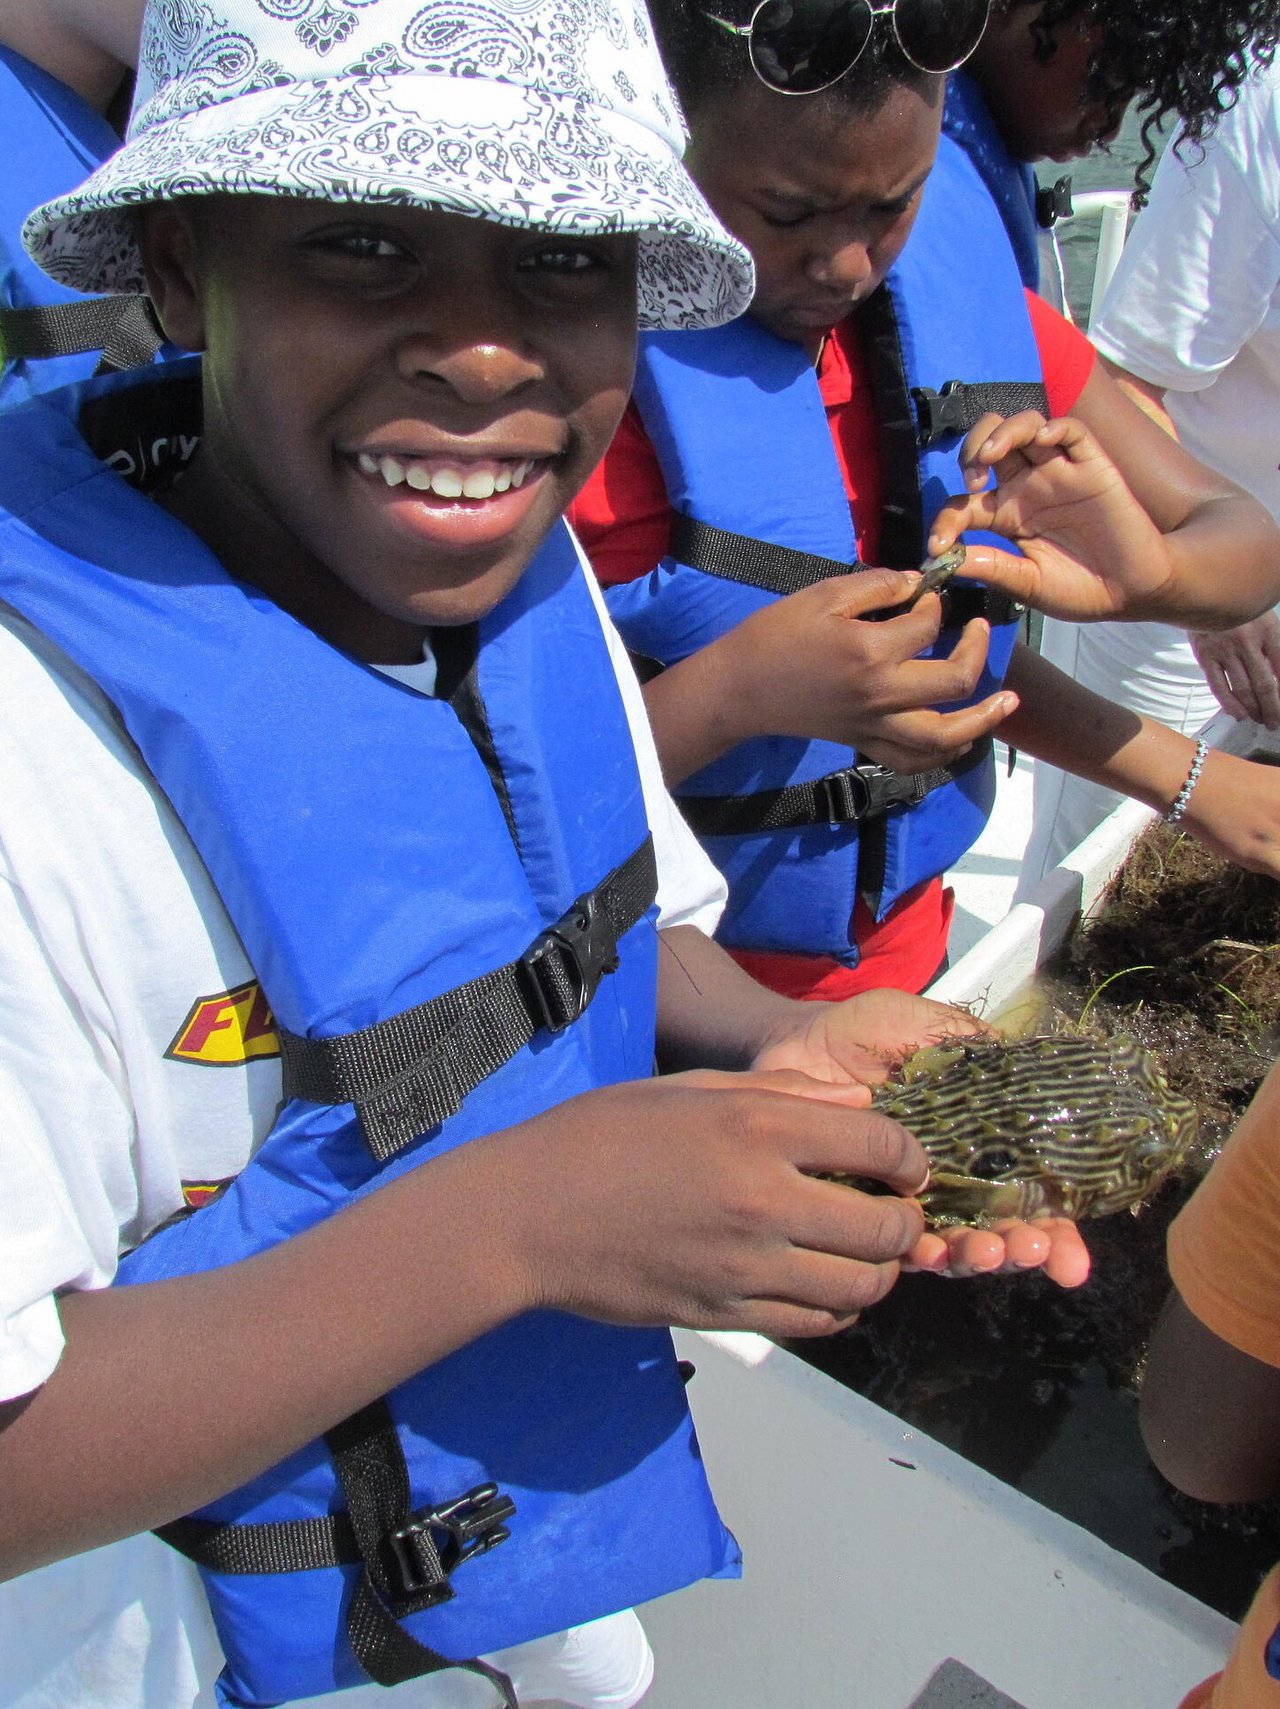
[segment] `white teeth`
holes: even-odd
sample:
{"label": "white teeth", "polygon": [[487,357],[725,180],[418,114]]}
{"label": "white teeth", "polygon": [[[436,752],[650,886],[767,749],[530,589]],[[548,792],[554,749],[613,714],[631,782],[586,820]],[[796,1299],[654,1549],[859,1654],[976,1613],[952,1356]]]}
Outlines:
{"label": "white teeth", "polygon": [[366,475],[379,475],[389,488],[405,484],[417,492],[431,492],[442,498],[483,500],[522,486],[535,466],[536,459],[525,459],[513,465],[504,465],[497,471],[476,469],[464,474],[459,469],[447,467],[432,471],[420,462],[404,460],[397,457],[360,452],[356,456],[357,467]]}

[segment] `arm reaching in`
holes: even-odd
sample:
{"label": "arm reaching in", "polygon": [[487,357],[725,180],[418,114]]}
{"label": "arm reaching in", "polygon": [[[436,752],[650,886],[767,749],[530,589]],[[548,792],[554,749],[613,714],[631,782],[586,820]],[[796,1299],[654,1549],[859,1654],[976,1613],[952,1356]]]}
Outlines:
{"label": "arm reaching in", "polygon": [[[1195,740],[1119,706],[1079,684],[1032,650],[1019,646],[1014,653],[1008,677],[1020,695],[1020,708],[1001,731],[1002,737],[1034,757],[1118,791],[1164,813],[1172,805],[1187,778],[1196,750]],[[1179,825],[1216,853],[1246,869],[1280,878],[1280,769],[1210,750]]]}

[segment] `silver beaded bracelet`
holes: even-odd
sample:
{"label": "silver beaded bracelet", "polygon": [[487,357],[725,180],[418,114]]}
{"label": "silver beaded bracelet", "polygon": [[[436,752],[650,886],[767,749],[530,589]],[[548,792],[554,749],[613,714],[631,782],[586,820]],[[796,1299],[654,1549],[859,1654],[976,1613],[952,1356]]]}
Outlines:
{"label": "silver beaded bracelet", "polygon": [[1197,740],[1195,752],[1188,775],[1177,796],[1163,816],[1166,823],[1174,826],[1182,819],[1197,781],[1202,771],[1208,751],[1208,742],[1202,738]]}

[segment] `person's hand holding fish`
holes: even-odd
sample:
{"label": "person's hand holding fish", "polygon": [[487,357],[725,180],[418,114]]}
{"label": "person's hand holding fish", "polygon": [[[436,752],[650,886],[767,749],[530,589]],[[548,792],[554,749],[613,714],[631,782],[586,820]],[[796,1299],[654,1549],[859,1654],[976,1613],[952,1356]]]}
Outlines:
{"label": "person's hand holding fish", "polygon": [[[841,1003],[806,1003],[803,1014],[792,1016],[754,1059],[753,1069],[796,1071],[810,1080],[838,1087],[853,1084],[882,1089],[908,1058],[926,1047],[946,1048],[945,1041],[968,1037],[998,1042],[999,1035],[967,1012],[899,991],[884,989],[858,995]],[[1090,1257],[1074,1221],[1067,1215],[1045,1213],[1054,1206],[1022,1210],[1015,1204],[1008,1215],[975,1215],[971,1223],[944,1223],[926,1229],[914,1243],[902,1267],[961,1277],[1039,1269],[1061,1287],[1076,1287],[1088,1278]],[[911,1119],[878,1097],[883,1112],[911,1130]],[[918,1192],[926,1195],[926,1215],[929,1182],[922,1182]]]}

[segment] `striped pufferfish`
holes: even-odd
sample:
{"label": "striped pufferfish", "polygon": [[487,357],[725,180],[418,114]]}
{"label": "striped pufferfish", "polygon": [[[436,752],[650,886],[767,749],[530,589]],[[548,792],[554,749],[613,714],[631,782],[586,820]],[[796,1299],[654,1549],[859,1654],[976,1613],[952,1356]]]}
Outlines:
{"label": "striped pufferfish", "polygon": [[1060,1214],[1079,1220],[1137,1208],[1184,1159],[1197,1134],[1195,1105],[1171,1090],[1157,1060],[1127,1035],[1105,1039],[1079,1034],[1040,1034],[1013,1039],[970,1038],[944,1041],[914,1054],[895,1079],[875,1092],[874,1107],[908,1127],[928,1154],[932,1174],[920,1198],[929,1226],[966,1225],[985,1227],[1002,1218]]}

